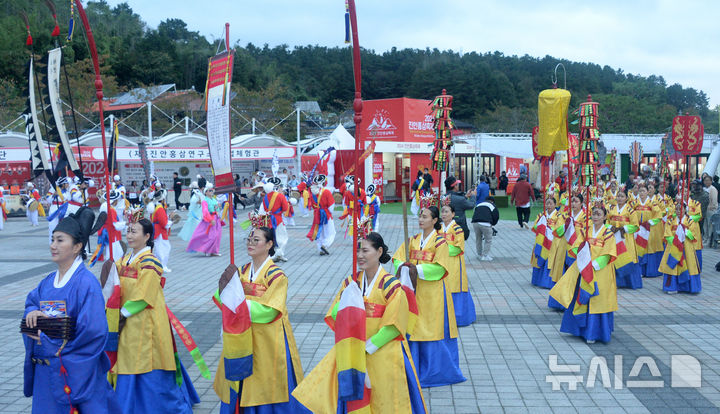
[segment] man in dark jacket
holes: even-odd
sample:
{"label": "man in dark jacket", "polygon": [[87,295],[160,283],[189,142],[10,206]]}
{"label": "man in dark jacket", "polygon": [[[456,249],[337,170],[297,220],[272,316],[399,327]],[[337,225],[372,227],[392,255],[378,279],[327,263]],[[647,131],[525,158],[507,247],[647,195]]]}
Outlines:
{"label": "man in dark jacket", "polygon": [[173,172],[173,189],[176,207],[177,210],[180,210],[184,208],[184,205],[180,204],[180,196],[182,192],[183,180],[179,178],[178,172]]}
{"label": "man in dark jacket", "polygon": [[471,200],[474,195],[474,191],[467,193],[467,195],[459,191],[459,186],[462,182],[451,175],[445,181],[446,188],[448,197],[450,197],[450,203],[455,212],[455,221],[463,230],[465,239],[469,238],[469,228],[467,224],[466,215],[465,211],[474,209],[475,205]]}
{"label": "man in dark jacket", "polygon": [[494,197],[490,196],[483,202],[478,204],[475,208],[472,220],[474,230],[476,234],[476,252],[482,261],[492,261],[493,259],[489,254],[491,249],[492,239],[495,232],[493,226],[496,225],[499,219],[499,212],[495,205]]}
{"label": "man in dark jacket", "polygon": [[702,183],[698,178],[692,181],[691,187],[690,198],[700,203],[701,207],[701,212],[702,216],[699,224],[702,236],[704,234],[704,223],[706,218],[707,210],[709,203],[709,197],[708,193],[703,190]]}
{"label": "man in dark jacket", "polygon": [[506,174],[506,171],[502,171],[499,180],[499,189],[503,191],[507,191],[508,183],[509,185],[509,180]]}

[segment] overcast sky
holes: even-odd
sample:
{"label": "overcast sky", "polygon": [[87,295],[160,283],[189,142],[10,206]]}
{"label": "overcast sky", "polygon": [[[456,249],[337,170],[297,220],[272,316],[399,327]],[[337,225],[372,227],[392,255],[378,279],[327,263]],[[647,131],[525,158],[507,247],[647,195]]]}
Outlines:
{"label": "overcast sky", "polygon": [[[473,51],[480,53],[499,51],[507,55],[550,56],[620,68],[626,73],[663,76],[669,85],[677,83],[705,91],[712,107],[720,103],[720,1],[678,0],[603,0],[592,2],[569,1],[459,0],[357,0],[360,45],[380,53],[393,47],[450,49],[466,53]],[[344,46],[344,0],[263,0],[250,2],[245,0],[126,0],[151,28],[167,18],[179,18],[186,22],[190,30],[198,31],[210,40],[221,38],[225,22],[230,22],[231,42],[265,44]],[[107,0],[113,6],[123,1]]]}

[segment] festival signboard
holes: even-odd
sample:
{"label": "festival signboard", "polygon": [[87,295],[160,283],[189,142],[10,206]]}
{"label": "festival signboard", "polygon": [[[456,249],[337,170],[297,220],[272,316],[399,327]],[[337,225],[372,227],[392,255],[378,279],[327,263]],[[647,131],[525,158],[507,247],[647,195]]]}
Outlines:
{"label": "festival signboard", "polygon": [[508,178],[508,184],[507,193],[510,194],[512,190],[520,175],[521,167],[523,164],[523,158],[516,158],[506,157],[506,174]]}
{"label": "festival signboard", "polygon": [[424,100],[405,98],[397,98],[393,99],[369,100],[363,101],[363,122],[359,133],[361,139],[366,140],[370,139],[379,141],[412,142],[431,142],[435,139],[434,122],[428,100]]}

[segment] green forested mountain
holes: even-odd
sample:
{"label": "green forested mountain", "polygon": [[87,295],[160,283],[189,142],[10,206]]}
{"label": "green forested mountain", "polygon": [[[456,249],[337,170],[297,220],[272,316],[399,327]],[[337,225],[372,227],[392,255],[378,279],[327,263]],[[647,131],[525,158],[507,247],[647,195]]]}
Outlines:
{"label": "green forested mountain", "polygon": [[[571,109],[590,94],[600,103],[600,132],[615,133],[658,133],[668,130],[674,115],[680,111],[703,115],[706,132],[716,132],[718,128],[717,108],[710,110],[705,92],[676,84],[668,85],[660,74],[645,77],[625,73],[621,70],[598,64],[573,62],[553,57],[507,56],[499,52],[461,54],[451,50],[391,49],[385,52],[363,50],[363,99],[406,97],[430,99],[445,89],[454,96],[454,118],[472,123],[482,132],[528,132],[536,123],[537,94],[543,89],[551,87],[550,78],[556,63],[563,63],[567,70],[567,87],[573,95]],[[125,3],[112,7],[103,1],[91,2],[86,7],[102,57],[106,96],[138,86],[162,83],[175,83],[179,89],[204,89],[208,58],[217,48],[179,19],[167,19],[156,28],[151,28]],[[269,106],[281,118],[290,111],[290,103],[296,100],[318,100],[323,110],[330,112],[342,112],[350,109],[353,96],[351,56],[349,48],[314,46],[259,46],[248,44],[235,46],[237,56],[234,71],[234,88],[241,96],[234,104]],[[15,118],[25,104],[22,96],[28,52],[25,42],[25,28],[20,16],[21,9],[28,14],[35,43],[34,52],[39,55],[53,46],[50,37],[53,25],[50,13],[43,2],[32,0],[0,0],[0,121]],[[85,38],[77,15],[75,36],[65,53],[76,101],[92,102],[92,72]],[[67,2],[56,2],[61,31],[66,33],[69,14]]]}

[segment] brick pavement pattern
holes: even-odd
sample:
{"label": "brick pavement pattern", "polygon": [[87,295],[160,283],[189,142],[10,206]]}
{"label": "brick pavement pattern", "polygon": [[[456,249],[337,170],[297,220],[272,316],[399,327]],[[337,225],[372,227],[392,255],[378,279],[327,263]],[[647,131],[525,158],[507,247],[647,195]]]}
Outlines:
{"label": "brick pavement pattern", "polygon": [[[703,292],[698,295],[665,295],[661,289],[661,279],[645,279],[643,290],[619,290],[619,305],[611,343],[588,345],[579,338],[559,333],[561,314],[547,308],[548,291],[531,286],[529,260],[533,236],[510,221],[499,222],[499,233],[493,244],[493,262],[482,262],[470,247],[466,253],[469,280],[477,312],[477,323],[459,329],[460,366],[468,381],[460,384],[423,390],[432,413],[626,413],[720,413],[720,278],[713,266],[720,258],[718,251],[704,250]],[[25,218],[10,218],[0,236],[0,392],[0,413],[29,413],[31,400],[22,395],[23,347],[18,328],[27,293],[55,267],[49,256],[46,224],[32,229]],[[297,226],[288,228],[290,239],[286,252],[289,262],[280,264],[289,278],[288,308],[305,373],[314,367],[333,345],[333,335],[322,319],[341,281],[351,270],[351,238],[343,238],[344,231],[337,220],[338,236],[329,256],[320,256],[305,237],[311,218],[296,217]],[[228,229],[223,232],[222,257],[206,257],[185,252],[186,243],[174,235],[165,290],[168,305],[192,333],[213,374],[220,358],[220,316],[210,299],[220,274],[229,261]],[[673,387],[672,354],[691,355],[702,367],[701,388]],[[186,350],[179,351],[203,403],[194,407],[196,413],[218,413],[220,403],[212,388],[212,382],[202,378]],[[576,388],[564,383],[555,391],[549,377],[551,355],[557,355],[557,365],[576,365],[578,372],[554,374],[580,376]],[[382,233],[390,249],[399,247],[402,237],[402,220],[400,215],[382,215]],[[236,264],[247,263],[244,242],[247,232],[236,227]],[[639,380],[662,381],[659,388],[629,386]],[[650,357],[650,365],[635,364],[637,357]],[[411,218],[410,229],[416,232],[419,226]],[[474,240],[468,240],[467,247],[475,246]],[[589,375],[592,361],[595,375]],[[92,270],[98,275],[100,265]]]}

